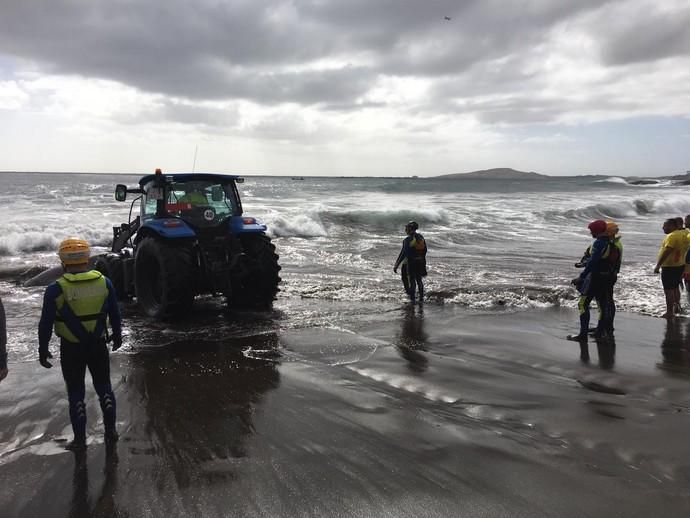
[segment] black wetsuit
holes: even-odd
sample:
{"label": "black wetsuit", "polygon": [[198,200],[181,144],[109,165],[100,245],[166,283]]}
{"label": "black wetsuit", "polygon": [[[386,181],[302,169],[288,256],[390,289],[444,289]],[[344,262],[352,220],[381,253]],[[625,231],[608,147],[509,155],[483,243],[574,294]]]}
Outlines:
{"label": "black wetsuit", "polygon": [[6,322],[6,318],[3,304],[0,298],[0,370],[7,368],[7,354],[6,349],[7,339]]}
{"label": "black wetsuit", "polygon": [[[85,440],[86,426],[85,385],[85,374],[87,366],[91,374],[94,388],[99,397],[106,433],[115,432],[116,404],[110,378],[109,353],[104,335],[82,342],[72,342],[60,337],[60,354],[62,373],[67,387],[70,417],[75,439],[81,441]],[[56,282],[47,287],[45,292],[41,317],[39,324],[39,355],[46,354],[57,314],[56,299],[62,292],[60,287]],[[107,315],[111,325],[114,339],[121,341],[121,319],[115,292],[110,280],[106,279],[108,295],[101,312]]]}
{"label": "black wetsuit", "polygon": [[610,294],[612,294],[614,279],[613,270],[618,251],[617,247],[611,243],[608,237],[601,236],[595,239],[590,249],[591,255],[586,260],[585,267],[579,278],[580,282],[579,288],[581,295],[578,301],[578,307],[580,314],[580,337],[586,337],[589,330],[590,312],[590,303],[595,299],[599,308],[600,316],[597,326],[597,335],[609,332],[612,326]]}
{"label": "black wetsuit", "polygon": [[418,290],[419,296],[419,302],[423,301],[424,290],[423,277],[427,275],[426,268],[426,258],[427,249],[425,241],[422,235],[415,232],[404,239],[401,250],[394,267],[396,270],[402,263],[401,276],[404,288],[413,303],[416,302],[416,293]]}
{"label": "black wetsuit", "polygon": [[609,306],[607,328],[606,330],[610,333],[614,332],[614,327],[613,323],[615,318],[616,308],[614,297],[614,289],[622,263],[622,256],[623,246],[620,240],[620,237],[610,238],[610,248],[609,262],[611,269],[611,273],[607,285],[607,299]]}

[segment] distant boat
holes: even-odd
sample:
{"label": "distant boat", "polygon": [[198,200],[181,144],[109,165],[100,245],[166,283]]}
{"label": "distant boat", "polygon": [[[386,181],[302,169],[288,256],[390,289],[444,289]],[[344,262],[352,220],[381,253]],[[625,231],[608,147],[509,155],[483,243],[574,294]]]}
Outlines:
{"label": "distant boat", "polygon": [[298,177],[294,177],[290,178],[293,180],[304,180],[304,177],[300,177],[302,176]]}

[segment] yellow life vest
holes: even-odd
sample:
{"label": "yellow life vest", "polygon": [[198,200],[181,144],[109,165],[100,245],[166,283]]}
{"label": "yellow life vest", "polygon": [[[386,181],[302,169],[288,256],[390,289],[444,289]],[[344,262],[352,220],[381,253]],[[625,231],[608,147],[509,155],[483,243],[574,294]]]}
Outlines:
{"label": "yellow life vest", "polygon": [[[105,322],[106,316],[103,312],[103,308],[108,296],[108,291],[105,277],[99,271],[94,270],[74,274],[66,273],[56,281],[62,292],[55,300],[57,311],[54,329],[55,334],[70,342],[78,343],[85,337],[98,339],[102,337],[105,332]],[[94,336],[93,332],[97,332],[98,336]],[[100,320],[102,325],[98,326]]]}

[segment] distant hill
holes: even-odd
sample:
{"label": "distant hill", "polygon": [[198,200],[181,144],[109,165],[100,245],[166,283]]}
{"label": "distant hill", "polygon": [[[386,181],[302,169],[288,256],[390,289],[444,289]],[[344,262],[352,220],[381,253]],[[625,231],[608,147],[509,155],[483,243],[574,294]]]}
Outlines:
{"label": "distant hill", "polygon": [[540,174],[533,172],[526,172],[515,170],[511,168],[494,168],[490,169],[463,173],[448,174],[436,176],[436,178],[452,178],[475,179],[485,179],[508,180],[520,179],[521,180],[536,180],[550,178],[546,175]]}

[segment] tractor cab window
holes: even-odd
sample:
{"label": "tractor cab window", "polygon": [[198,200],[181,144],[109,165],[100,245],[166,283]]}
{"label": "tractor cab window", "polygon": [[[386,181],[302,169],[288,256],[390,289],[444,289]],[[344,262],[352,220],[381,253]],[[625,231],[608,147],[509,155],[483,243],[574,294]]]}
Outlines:
{"label": "tractor cab window", "polygon": [[168,185],[168,193],[166,203],[166,209],[170,215],[179,217],[196,226],[212,226],[237,213],[237,203],[232,183],[221,183],[205,180],[174,182]]}
{"label": "tractor cab window", "polygon": [[[193,181],[195,182],[171,183],[168,191],[167,205],[185,205],[189,208],[197,206],[209,206],[210,183],[203,181]],[[177,209],[173,206],[173,210]]]}
{"label": "tractor cab window", "polygon": [[202,179],[189,181],[168,182],[163,190],[159,192],[157,187],[151,184],[145,186],[146,198],[144,205],[144,219],[154,217],[156,213],[158,200],[165,200],[165,211],[171,216],[180,218],[197,227],[206,227],[216,225],[231,216],[242,212],[237,199],[237,192],[232,182],[215,182],[211,180]]}
{"label": "tractor cab window", "polygon": [[164,198],[164,189],[155,185],[151,182],[144,187],[145,198],[143,214],[144,220],[154,216],[157,209],[157,201]]}

